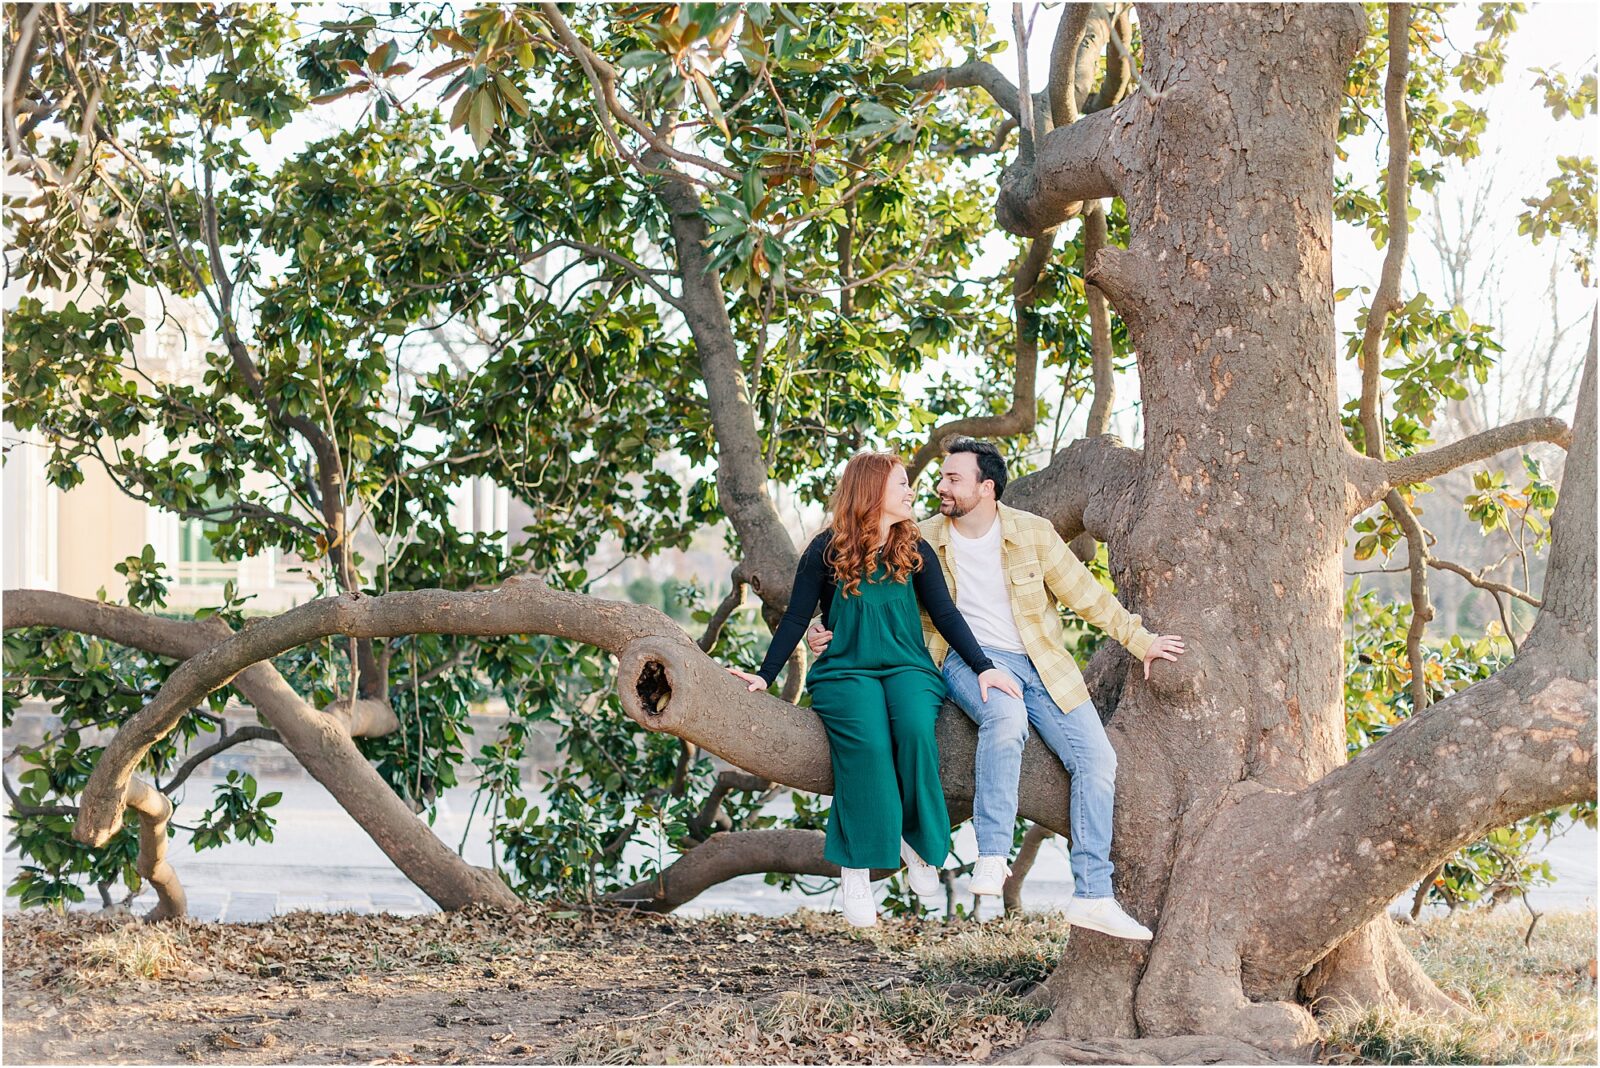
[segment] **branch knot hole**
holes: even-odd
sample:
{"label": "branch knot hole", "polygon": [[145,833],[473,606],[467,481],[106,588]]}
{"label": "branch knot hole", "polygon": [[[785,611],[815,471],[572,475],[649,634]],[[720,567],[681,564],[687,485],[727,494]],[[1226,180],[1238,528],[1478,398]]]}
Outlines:
{"label": "branch knot hole", "polygon": [[672,695],[671,680],[665,663],[652,657],[642,665],[635,681],[635,690],[642,708],[649,716],[660,716],[666,712],[671,701]]}

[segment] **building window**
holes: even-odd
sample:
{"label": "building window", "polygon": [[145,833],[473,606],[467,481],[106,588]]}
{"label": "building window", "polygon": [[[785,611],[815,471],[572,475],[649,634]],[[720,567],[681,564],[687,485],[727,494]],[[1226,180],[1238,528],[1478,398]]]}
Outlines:
{"label": "building window", "polygon": [[186,517],[180,522],[178,584],[190,586],[221,585],[228,580],[240,578],[238,563],[219,560],[210,541],[206,537],[206,532],[216,528],[216,523]]}

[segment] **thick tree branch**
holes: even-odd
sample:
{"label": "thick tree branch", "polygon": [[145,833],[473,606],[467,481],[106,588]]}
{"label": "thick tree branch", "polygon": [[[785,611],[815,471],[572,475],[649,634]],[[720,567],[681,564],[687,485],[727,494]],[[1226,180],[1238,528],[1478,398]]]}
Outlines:
{"label": "thick tree branch", "polygon": [[1101,86],[1084,106],[1084,111],[1095,112],[1116,105],[1126,96],[1133,83],[1131,56],[1131,4],[1115,4],[1116,12],[1105,51],[1105,71]]}
{"label": "thick tree branch", "polygon": [[1003,175],[997,206],[997,221],[1005,231],[1022,236],[1040,236],[1070,216],[1077,203],[1121,194],[1120,169],[1111,156],[1112,141],[1131,116],[1127,109],[1138,99],[1134,97],[1115,107],[1095,113],[1067,126],[1056,128],[1040,140],[1035,159],[1031,164],[1013,164]]}
{"label": "thick tree branch", "polygon": [[[233,678],[270,667],[261,662],[297,646],[334,635],[380,638],[419,633],[494,635],[537,633],[566,637],[619,652],[619,690],[626,713],[650,729],[663,730],[714,753],[760,778],[824,794],[833,789],[826,736],[814,713],[763,694],[752,694],[703,653],[668,617],[653,608],[558,591],[525,576],[494,590],[459,593],[437,590],[399,592],[378,597],[347,594],[304,604],[279,616],[255,621],[242,631],[190,657],[176,669],[153,701],[127,723],[106,749],[85,790],[74,837],[89,844],[104,844],[119,826],[134,767],[187,708]],[[1034,737],[1025,748],[1018,811],[1026,818],[1064,832],[1068,779],[1058,760]],[[971,804],[977,734],[968,718],[947,701],[938,725],[942,780],[953,811]],[[301,723],[275,724],[297,757],[309,746]],[[324,715],[323,730],[349,746],[349,738]],[[419,849],[436,837],[405,835],[405,844]],[[314,775],[326,783],[327,765],[307,761]],[[258,710],[271,699],[257,698]]]}
{"label": "thick tree branch", "polygon": [[1571,430],[1563,420],[1553,417],[1533,417],[1488,430],[1431,450],[1381,461],[1372,456],[1364,456],[1351,449],[1347,457],[1349,489],[1347,511],[1349,516],[1354,516],[1385,496],[1388,490],[1400,486],[1420,483],[1470,464],[1487,459],[1504,451],[1537,442],[1553,443],[1567,450],[1571,445]]}
{"label": "thick tree branch", "polygon": [[[760,778],[815,793],[832,793],[833,785],[825,731],[814,713],[763,694],[751,694],[719,665],[705,657],[686,636],[654,635],[629,642],[620,652],[618,666],[619,694],[625,712],[641,725],[686,739]],[[1069,781],[1059,761],[1032,733],[1024,749],[1018,812],[1025,818],[1066,833],[1065,804]],[[952,812],[970,803],[975,787],[976,730],[968,718],[947,700],[937,725],[943,787]]]}
{"label": "thick tree branch", "polygon": [[[607,902],[665,914],[688,902],[711,887],[743,875],[773,872],[838,878],[841,869],[823,858],[824,835],[821,831],[787,828],[718,832],[662,869],[657,875],[607,896]],[[874,880],[892,875],[892,871],[873,869]]]}
{"label": "thick tree branch", "polygon": [[1266,881],[1291,870],[1298,885],[1316,888],[1287,911],[1270,891],[1255,898],[1245,928],[1252,933],[1244,951],[1246,972],[1265,988],[1298,975],[1458,848],[1522,817],[1596,797],[1596,423],[1593,387],[1596,363],[1593,322],[1572,447],[1552,525],[1552,545],[1541,614],[1511,665],[1414,715],[1351,761],[1296,795],[1262,800],[1272,811],[1263,825],[1282,829],[1261,839],[1242,867]]}
{"label": "thick tree branch", "polygon": [[657,194],[668,211],[682,289],[682,310],[694,341],[716,438],[718,499],[739,537],[745,578],[772,615],[785,608],[799,556],[768,491],[768,470],[719,275],[711,269],[706,250],[707,226],[696,187],[681,178],[668,176],[659,183]]}
{"label": "thick tree branch", "polygon": [[[455,909],[474,902],[513,906],[518,900],[496,873],[470,865],[432,833],[418,834],[415,815],[356,747],[343,718],[321,713],[301,698],[270,663],[257,662],[216,680],[206,692],[229,681],[271,725],[284,744],[314,779],[321,783],[407,877],[444,909]],[[3,601],[5,627],[54,626],[97,635],[122,644],[186,661],[174,674],[193,673],[196,659],[214,655],[241,638],[251,642],[260,622],[254,622],[235,635],[218,616],[202,621],[165,620],[130,609],[47,591],[17,590],[7,592]],[[117,733],[85,789],[75,836],[87,842],[86,814],[95,813],[100,845],[119,827],[127,782],[149,744],[138,748],[128,730],[150,711],[148,706]],[[132,746],[139,749],[132,765],[120,767],[106,759]],[[361,601],[357,593],[343,597]]]}
{"label": "thick tree branch", "polygon": [[1112,533],[1112,510],[1118,499],[1137,483],[1143,454],[1122,444],[1114,435],[1104,435],[1076,440],[1055,454],[1048,466],[1012,481],[1005,492],[1005,503],[1049,519],[1064,539],[1070,542],[1086,530],[1100,541],[1109,541]]}
{"label": "thick tree branch", "polygon": [[[1080,85],[1080,74],[1084,66],[1081,59],[1091,15],[1097,8],[1103,15],[1105,4],[1069,3],[1064,6],[1052,47],[1046,91],[1049,97],[1050,113],[1054,127],[1064,126],[1080,118],[1082,101],[1087,95],[1088,85]],[[1087,65],[1089,75],[1092,79],[1094,49],[1090,49],[1091,62]]]}
{"label": "thick tree branch", "polygon": [[[129,720],[108,745],[83,794],[82,814],[73,834],[81,841],[100,846],[114,833],[129,777],[151,746],[173,728],[184,711],[246,669],[305,643],[336,635],[358,638],[396,637],[403,634],[436,633],[494,636],[524,633],[547,633],[613,648],[633,637],[666,632],[683,638],[681,630],[660,612],[553,591],[537,579],[517,578],[491,591],[456,593],[440,590],[408,591],[376,597],[349,594],[313,601],[278,616],[254,621],[241,631],[192,655],[173,672],[151,703]],[[318,717],[341,737],[349,738],[346,731]]]}
{"label": "thick tree branch", "polygon": [[1243,951],[1247,970],[1261,986],[1297,976],[1403,892],[1439,861],[1492,830],[1529,815],[1595,797],[1595,698],[1592,678],[1584,682],[1543,666],[1514,665],[1410,718],[1347,765],[1337,769],[1271,816],[1270,825],[1285,830],[1267,837],[1245,857],[1246,871],[1293,872],[1297,885],[1314,888],[1286,911],[1278,894],[1265,893],[1251,904],[1245,928],[1252,933]]}
{"label": "thick tree branch", "polygon": [[157,891],[158,903],[144,918],[147,922],[183,917],[186,913],[186,896],[176,873],[167,859],[168,838],[167,827],[173,812],[173,806],[168,796],[139,779],[132,779],[127,790],[127,805],[137,812],[139,820],[139,850],[135,869]]}

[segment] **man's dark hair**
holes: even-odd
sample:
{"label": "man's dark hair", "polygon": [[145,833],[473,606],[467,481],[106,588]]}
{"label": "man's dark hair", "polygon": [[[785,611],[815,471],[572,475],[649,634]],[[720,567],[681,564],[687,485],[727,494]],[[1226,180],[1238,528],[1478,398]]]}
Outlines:
{"label": "man's dark hair", "polygon": [[969,453],[974,455],[980,472],[980,481],[989,480],[993,482],[996,501],[1000,500],[1008,481],[1008,476],[1006,464],[998,448],[991,442],[965,437],[961,437],[950,442],[946,449],[947,454]]}

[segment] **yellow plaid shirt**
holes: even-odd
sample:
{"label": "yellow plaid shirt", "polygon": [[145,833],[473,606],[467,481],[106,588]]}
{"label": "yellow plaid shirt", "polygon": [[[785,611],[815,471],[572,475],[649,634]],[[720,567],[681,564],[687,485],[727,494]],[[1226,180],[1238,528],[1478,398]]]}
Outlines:
{"label": "yellow plaid shirt", "polygon": [[[1141,662],[1156,636],[1141,626],[1140,616],[1127,611],[1101,582],[1079,560],[1047,519],[998,503],[1002,534],[1002,559],[1009,586],[1011,610],[1027,654],[1052,697],[1063,711],[1070,711],[1090,699],[1080,669],[1065,648],[1066,639],[1060,619],[1051,602],[1058,602],[1120,642]],[[936,552],[953,598],[960,596],[950,555],[950,520],[940,513],[919,524],[922,534]],[[922,619],[925,640],[935,663],[941,666],[949,648],[924,611]]]}

